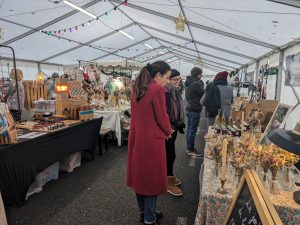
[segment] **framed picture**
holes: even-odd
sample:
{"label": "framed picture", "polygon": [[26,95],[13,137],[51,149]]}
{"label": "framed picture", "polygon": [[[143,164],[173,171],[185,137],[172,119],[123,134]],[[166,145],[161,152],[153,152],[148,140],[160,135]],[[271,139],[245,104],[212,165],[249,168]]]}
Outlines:
{"label": "framed picture", "polygon": [[300,53],[298,53],[296,54],[287,56],[286,58],[286,62],[285,79],[285,85],[289,86],[291,85],[299,87],[300,85]]}
{"label": "framed picture", "polygon": [[292,106],[279,103],[274,112],[272,117],[269,122],[264,132],[260,141],[260,143],[264,144],[268,144],[269,142],[267,135],[277,128],[283,128],[286,122],[287,118],[291,111],[293,107]]}
{"label": "framed picture", "polygon": [[245,74],[245,82],[253,82],[254,78],[254,71],[252,71]]}

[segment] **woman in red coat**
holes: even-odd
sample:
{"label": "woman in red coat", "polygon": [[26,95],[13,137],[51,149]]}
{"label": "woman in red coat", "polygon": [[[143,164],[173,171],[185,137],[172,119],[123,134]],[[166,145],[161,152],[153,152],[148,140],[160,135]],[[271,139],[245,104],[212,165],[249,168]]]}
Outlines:
{"label": "woman in red coat", "polygon": [[169,81],[171,70],[170,66],[166,62],[158,61],[144,67],[141,71],[135,82],[131,99],[131,120],[129,136],[128,151],[127,174],[127,186],[132,187],[136,194],[139,208],[141,213],[141,219],[146,224],[156,224],[156,216],[159,217],[155,210],[156,206],[157,196],[166,193],[167,189],[167,179],[165,141],[171,135],[172,131],[168,116],[166,111],[165,94],[165,89],[163,88]]}

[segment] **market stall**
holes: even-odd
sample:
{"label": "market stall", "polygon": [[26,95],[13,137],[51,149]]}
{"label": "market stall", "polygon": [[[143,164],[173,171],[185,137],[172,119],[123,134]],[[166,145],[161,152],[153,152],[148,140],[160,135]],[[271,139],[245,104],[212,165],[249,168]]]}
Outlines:
{"label": "market stall", "polygon": [[[299,161],[298,150],[294,149],[297,145],[292,138],[292,152],[288,146],[288,141],[284,144],[278,146],[278,140],[275,146],[269,138],[274,136],[278,128],[283,128],[286,121],[291,111],[291,107],[287,105],[272,101],[266,100],[262,100],[258,103],[254,102],[249,102],[244,98],[237,97],[233,105],[232,116],[227,123],[220,109],[214,125],[209,128],[208,132],[205,136],[206,144],[204,151],[204,159],[199,176],[200,186],[200,196],[195,225],[210,224],[242,224],[236,221],[245,219],[249,225],[254,222],[254,218],[258,225],[260,220],[266,220],[261,224],[299,224],[300,220],[300,207],[295,193],[300,190],[300,187],[295,184],[300,181],[300,172],[294,165]],[[247,204],[248,209],[245,213],[242,206],[245,202],[245,196],[240,199],[240,195],[243,191],[241,182],[245,182],[245,176],[249,180],[255,180],[255,184],[247,201],[254,201],[259,198],[251,195],[259,195],[266,200],[262,201],[268,209],[275,207],[267,212],[263,211],[264,205],[261,206],[250,221],[250,215],[246,216],[251,211],[251,207]],[[290,133],[298,138],[300,123]],[[265,222],[268,217],[267,213],[270,213],[269,217],[272,218],[272,222]],[[252,206],[258,208],[258,202]],[[235,203],[240,204],[240,207],[234,206]],[[288,134],[285,134],[285,138],[288,138]],[[235,216],[233,210],[236,209]],[[268,122],[266,125],[264,121]],[[244,214],[245,218],[241,216]]]}
{"label": "market stall", "polygon": [[20,206],[24,204],[26,195],[37,174],[56,162],[76,152],[85,151],[93,157],[98,137],[99,130],[101,126],[102,118],[82,123],[63,129],[45,134],[35,138],[26,140],[13,145],[3,146],[0,147],[0,187],[3,197],[4,202],[9,205]]}
{"label": "market stall", "polygon": [[[235,172],[232,167],[228,173],[228,178],[226,182],[227,194],[221,194],[216,191],[221,187],[220,177],[215,175],[216,169],[214,160],[209,158],[206,153],[204,159],[203,166],[202,166],[199,178],[200,182],[200,196],[197,214],[196,216],[195,225],[204,225],[223,224],[228,210],[234,194],[237,188],[237,180],[233,179],[231,180],[229,176],[233,176]],[[273,204],[280,218],[284,224],[298,224],[300,220],[300,208],[298,204],[294,202],[293,197],[293,191],[280,191],[280,193],[275,195],[270,196]],[[300,187],[299,187],[294,190],[300,190]]]}

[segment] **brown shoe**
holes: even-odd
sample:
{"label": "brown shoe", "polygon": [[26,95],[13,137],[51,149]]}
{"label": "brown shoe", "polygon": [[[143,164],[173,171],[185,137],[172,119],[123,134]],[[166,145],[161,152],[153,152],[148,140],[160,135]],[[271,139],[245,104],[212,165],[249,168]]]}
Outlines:
{"label": "brown shoe", "polygon": [[167,192],[175,196],[182,196],[183,194],[182,190],[175,185],[175,177],[173,176],[168,176],[168,179]]}
{"label": "brown shoe", "polygon": [[175,184],[174,182],[175,186],[179,186],[181,184],[181,180],[179,179],[175,176]]}

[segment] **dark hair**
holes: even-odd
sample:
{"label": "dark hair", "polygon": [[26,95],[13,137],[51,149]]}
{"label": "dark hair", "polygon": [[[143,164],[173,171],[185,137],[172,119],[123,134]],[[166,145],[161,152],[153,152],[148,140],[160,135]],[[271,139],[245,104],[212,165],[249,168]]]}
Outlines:
{"label": "dark hair", "polygon": [[180,72],[178,70],[174,69],[171,70],[171,74],[170,78],[177,77],[175,76],[180,76]]}
{"label": "dark hair", "polygon": [[202,69],[198,67],[194,67],[191,71],[191,75],[193,76],[197,76],[202,75]]}
{"label": "dark hair", "polygon": [[135,83],[133,89],[135,96],[136,101],[139,101],[146,93],[148,89],[148,86],[152,79],[159,73],[162,75],[163,75],[169,71],[171,70],[171,68],[168,63],[167,63],[163,61],[157,61],[151,64],[147,64],[147,66],[143,67],[140,72],[135,81]]}

